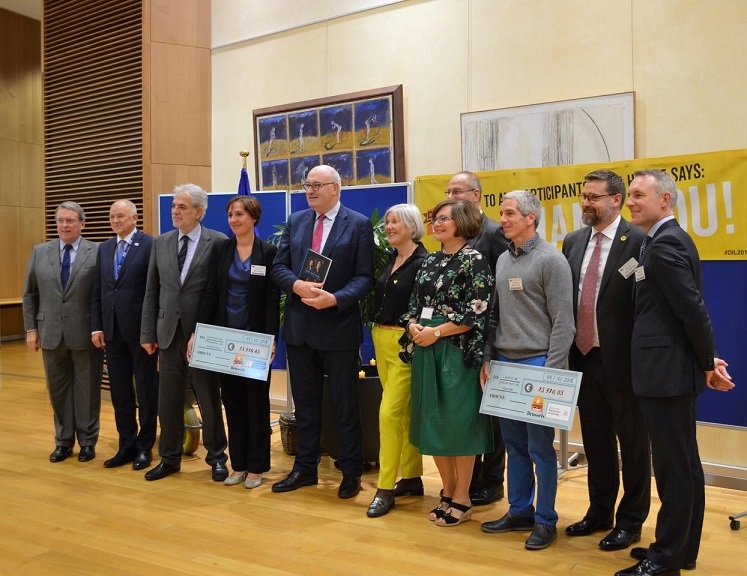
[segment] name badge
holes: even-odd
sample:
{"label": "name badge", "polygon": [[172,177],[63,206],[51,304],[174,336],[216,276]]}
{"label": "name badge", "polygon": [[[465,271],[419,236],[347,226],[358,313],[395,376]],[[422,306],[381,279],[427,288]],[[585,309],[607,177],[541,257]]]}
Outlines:
{"label": "name badge", "polygon": [[425,320],[429,320],[432,318],[434,310],[432,307],[424,307],[421,312],[420,317],[420,318]]}
{"label": "name badge", "polygon": [[509,278],[509,289],[512,291],[521,291],[523,290],[523,286],[522,279],[520,278]]}
{"label": "name badge", "polygon": [[641,282],[639,281],[645,280],[645,273],[644,268],[645,267],[641,266],[635,269],[635,278],[636,282]]}
{"label": "name badge", "polygon": [[266,266],[264,265],[252,265],[251,268],[251,275],[264,276],[266,276]]}
{"label": "name badge", "polygon": [[635,270],[638,265],[636,258],[631,257],[623,266],[619,268],[618,272],[627,280]]}

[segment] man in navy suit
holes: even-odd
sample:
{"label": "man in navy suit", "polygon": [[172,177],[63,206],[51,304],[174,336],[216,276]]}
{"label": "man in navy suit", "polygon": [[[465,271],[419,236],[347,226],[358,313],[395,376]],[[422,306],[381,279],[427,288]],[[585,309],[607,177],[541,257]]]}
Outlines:
{"label": "man in navy suit", "polygon": [[[110,224],[116,236],[99,245],[91,306],[92,343],[99,349],[105,349],[112,402],[119,439],[118,452],[104,463],[105,467],[112,468],[133,462],[133,469],[140,470],[150,466],[157,427],[158,387],[157,356],[148,354],[140,345],[141,316],[153,237],[137,230],[137,208],[130,200],[114,201],[110,209]],[[139,417],[140,427],[139,433],[136,412]]]}
{"label": "man in navy suit", "polygon": [[[360,490],[360,476],[363,470],[358,383],[359,346],[363,337],[359,303],[374,287],[374,247],[372,226],[368,218],[340,204],[341,177],[331,166],[321,165],[309,171],[304,187],[310,208],[289,216],[271,272],[272,279],[287,295],[284,330],[298,433],[298,446],[293,470],[286,478],[272,486],[273,492],[286,492],[317,484],[322,413],[323,376],[328,375],[337,422],[340,445],[339,465],[344,477],[337,493],[340,498],[353,498]],[[331,259],[331,265],[324,284],[298,279],[311,249]]]}
{"label": "man in navy suit", "polygon": [[[584,227],[565,236],[563,251],[571,267],[574,291],[574,312],[578,327],[569,358],[569,368],[583,372],[583,380],[578,399],[583,444],[588,462],[589,507],[583,519],[568,526],[565,530],[567,536],[585,536],[614,527],[613,531],[600,541],[599,546],[606,551],[623,549],[640,540],[641,528],[647,517],[650,505],[650,455],[647,435],[638,401],[633,392],[630,375],[630,355],[633,312],[632,290],[634,282],[634,270],[645,233],[625,220],[620,213],[626,197],[625,183],[620,176],[610,170],[598,170],[585,175],[581,202]],[[616,511],[615,506],[620,485],[620,468],[618,464],[618,440],[619,440],[624,492]]]}
{"label": "man in navy suit", "polygon": [[637,171],[629,187],[627,204],[631,213],[631,222],[643,228],[647,235],[642,246],[635,272],[634,313],[631,353],[632,388],[639,400],[650,438],[654,473],[661,505],[657,518],[655,541],[649,548],[633,548],[631,554],[639,563],[617,572],[615,576],[679,576],[681,568],[694,569],[699,549],[705,506],[704,474],[697,446],[695,405],[697,397],[706,387],[724,391],[733,387],[722,360],[715,358],[714,335],[702,291],[702,274],[699,256],[693,241],[679,225],[672,213],[679,193],[672,177],[660,170]]}

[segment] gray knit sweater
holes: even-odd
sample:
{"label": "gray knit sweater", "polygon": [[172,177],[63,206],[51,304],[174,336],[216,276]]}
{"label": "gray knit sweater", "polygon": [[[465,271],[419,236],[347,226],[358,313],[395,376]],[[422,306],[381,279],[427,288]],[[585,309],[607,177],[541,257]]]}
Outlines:
{"label": "gray knit sweater", "polygon": [[546,367],[566,369],[568,365],[568,354],[575,335],[575,328],[572,297],[572,277],[569,265],[562,253],[549,243],[536,236],[520,247],[517,257],[512,251],[513,245],[499,257],[496,266],[496,283],[486,341],[485,360],[495,359],[497,352],[511,359],[520,359],[547,354]]}

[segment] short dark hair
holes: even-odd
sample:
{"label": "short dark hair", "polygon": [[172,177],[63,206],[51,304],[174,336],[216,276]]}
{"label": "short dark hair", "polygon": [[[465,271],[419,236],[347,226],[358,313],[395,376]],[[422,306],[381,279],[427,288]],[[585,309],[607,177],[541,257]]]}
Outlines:
{"label": "short dark hair", "polygon": [[626,192],[626,187],[622,178],[617,174],[609,170],[596,170],[587,174],[584,178],[584,183],[591,181],[601,181],[606,183],[608,193],[612,195],[621,194],[621,205],[625,202]]}
{"label": "short dark hair", "polygon": [[226,207],[226,212],[228,212],[233,204],[240,203],[250,216],[255,219],[257,225],[258,224],[261,216],[262,210],[261,205],[256,197],[252,195],[251,196],[243,195],[237,195],[230,199]]}
{"label": "short dark hair", "polygon": [[482,226],[482,216],[480,211],[473,203],[453,198],[448,198],[438,203],[432,212],[435,217],[441,209],[446,206],[451,206],[451,215],[456,227],[455,236],[466,239],[473,238],[480,233]]}

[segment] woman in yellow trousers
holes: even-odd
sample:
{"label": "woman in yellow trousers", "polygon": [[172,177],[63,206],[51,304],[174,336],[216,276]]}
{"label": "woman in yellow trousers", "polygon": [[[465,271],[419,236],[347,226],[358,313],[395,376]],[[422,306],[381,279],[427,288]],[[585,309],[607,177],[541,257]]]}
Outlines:
{"label": "woman in yellow trousers", "polygon": [[[399,358],[400,346],[398,341],[405,331],[400,320],[406,312],[416,273],[427,253],[420,240],[425,233],[419,209],[413,204],[398,204],[388,209],[384,217],[387,239],[394,249],[387,267],[377,282],[375,293],[375,305],[374,326],[372,332],[379,376],[383,390],[379,414],[380,442],[378,489],[367,511],[368,517],[379,517],[387,514],[394,505],[396,495],[423,495],[423,489],[421,477],[423,469],[422,458],[417,448],[411,445],[409,439],[411,384],[411,367]],[[396,483],[397,474],[401,465],[403,478]]]}

